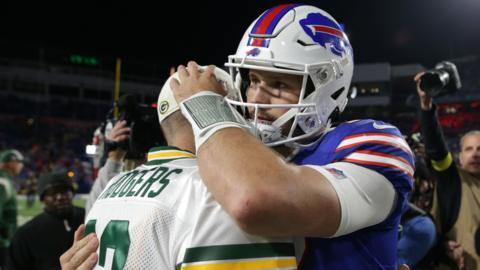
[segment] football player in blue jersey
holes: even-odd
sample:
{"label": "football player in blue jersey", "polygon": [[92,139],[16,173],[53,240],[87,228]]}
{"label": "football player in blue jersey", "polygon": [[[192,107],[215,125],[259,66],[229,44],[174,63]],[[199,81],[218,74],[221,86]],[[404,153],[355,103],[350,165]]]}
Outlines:
{"label": "football player in blue jersey", "polygon": [[[270,8],[254,21],[246,32],[235,55],[230,56],[227,65],[239,91],[231,91],[224,98],[223,88],[215,78],[213,65],[200,73],[196,62],[189,62],[188,67],[180,66],[178,72],[181,83],[172,79],[171,85],[184,115],[193,127],[201,176],[214,196],[245,231],[253,234],[269,236],[308,236],[296,247],[302,251],[299,269],[397,269],[396,255],[399,218],[406,207],[408,192],[412,189],[413,155],[397,128],[387,123],[371,120],[361,120],[337,123],[336,118],[345,108],[353,70],[353,52],[347,37],[338,23],[327,12],[312,6],[289,4]],[[77,232],[77,245],[72,247],[69,259],[73,270],[77,266],[84,267],[91,251],[85,246],[98,244],[92,236],[81,240]]]}
{"label": "football player in blue jersey", "polygon": [[373,120],[358,120],[337,124],[337,117],[345,108],[354,65],[352,47],[341,26],[326,12],[313,6],[286,4],[268,9],[252,23],[246,32],[235,54],[229,57],[227,65],[238,89],[223,96],[219,82],[215,80],[212,65],[202,73],[195,62],[189,62],[187,67],[179,65],[178,72],[181,83],[173,80],[171,85],[183,114],[191,123],[194,133],[202,178],[214,196],[245,231],[253,234],[271,236],[307,236],[299,246],[305,247],[299,269],[398,269],[396,260],[398,225],[407,204],[407,194],[412,189],[413,161],[412,152],[397,128],[387,123]]}

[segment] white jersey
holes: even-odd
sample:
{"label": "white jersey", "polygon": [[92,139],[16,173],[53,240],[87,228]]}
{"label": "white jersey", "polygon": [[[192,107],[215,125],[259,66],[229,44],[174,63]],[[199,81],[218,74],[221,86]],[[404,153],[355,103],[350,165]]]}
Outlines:
{"label": "white jersey", "polygon": [[87,233],[95,231],[101,241],[98,249],[99,259],[95,269],[181,269],[185,270],[232,269],[296,269],[295,250],[291,239],[268,239],[244,233],[214,199],[200,178],[196,159],[193,154],[170,147],[156,147],[149,152],[147,163],[131,171],[118,175],[112,179],[94,204],[86,219]]}

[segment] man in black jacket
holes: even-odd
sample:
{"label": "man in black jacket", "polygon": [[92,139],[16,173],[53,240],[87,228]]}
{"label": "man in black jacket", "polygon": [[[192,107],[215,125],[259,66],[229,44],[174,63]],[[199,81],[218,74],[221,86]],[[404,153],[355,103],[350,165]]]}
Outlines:
{"label": "man in black jacket", "polygon": [[448,255],[453,261],[448,269],[480,269],[480,257],[475,251],[475,231],[479,229],[480,216],[480,130],[468,131],[460,140],[459,167],[455,164],[451,154],[448,150],[437,118],[436,109],[431,97],[420,87],[422,72],[415,77],[417,84],[417,91],[420,98],[421,114],[420,112],[421,131],[425,141],[426,152],[432,162],[433,171],[437,180],[434,206],[432,212],[443,240],[441,244],[445,247]]}
{"label": "man in black jacket", "polygon": [[75,190],[71,178],[67,176],[66,172],[58,172],[46,174],[40,177],[38,187],[38,193],[44,205],[44,212],[37,216],[27,223],[18,229],[11,243],[9,252],[10,254],[9,269],[60,269],[59,256],[72,245],[74,232],[79,225],[83,223],[85,212],[83,208],[75,207],[72,203],[73,195]]}

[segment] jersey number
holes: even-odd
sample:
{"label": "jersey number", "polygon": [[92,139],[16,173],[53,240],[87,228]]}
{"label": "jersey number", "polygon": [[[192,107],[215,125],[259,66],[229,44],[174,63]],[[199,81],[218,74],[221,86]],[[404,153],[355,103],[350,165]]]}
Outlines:
{"label": "jersey number", "polygon": [[[100,266],[105,267],[105,265],[107,250],[109,248],[114,250],[112,265],[111,270],[122,270],[126,262],[127,257],[130,244],[130,240],[128,231],[129,221],[125,220],[111,220],[107,225],[102,234],[100,240],[99,260],[98,263]],[[91,220],[87,223],[85,231],[85,235],[95,231],[96,220]]]}

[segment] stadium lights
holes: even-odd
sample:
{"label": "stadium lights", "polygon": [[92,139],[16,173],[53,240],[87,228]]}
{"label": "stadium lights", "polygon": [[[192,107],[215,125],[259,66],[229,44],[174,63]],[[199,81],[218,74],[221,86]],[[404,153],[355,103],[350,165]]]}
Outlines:
{"label": "stadium lights", "polygon": [[86,148],[86,154],[90,155],[94,155],[96,154],[96,150],[97,146],[95,145],[87,145]]}

